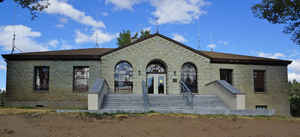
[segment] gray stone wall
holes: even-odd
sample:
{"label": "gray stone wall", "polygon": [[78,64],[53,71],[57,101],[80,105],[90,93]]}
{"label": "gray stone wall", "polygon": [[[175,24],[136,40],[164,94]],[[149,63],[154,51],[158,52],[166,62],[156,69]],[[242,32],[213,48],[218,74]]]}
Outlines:
{"label": "gray stone wall", "polygon": [[[87,109],[87,93],[83,93],[73,92],[73,66],[89,66],[90,70],[89,71],[90,75],[88,83],[90,89],[92,85],[97,77],[100,77],[100,70],[99,72],[100,65],[100,61],[61,61],[57,60],[55,61],[8,61],[7,66],[7,87],[6,85],[7,92],[7,96],[6,100],[7,104],[18,104],[18,101],[27,102],[36,102],[38,106],[40,101],[40,104],[45,105],[45,102],[52,102],[48,105],[54,107],[56,106],[75,107],[80,107],[85,106]],[[49,91],[34,91],[34,66],[49,66]],[[76,104],[80,104],[77,102],[82,102],[82,105],[73,105]],[[66,105],[60,105],[59,101],[60,103]]]}
{"label": "gray stone wall", "polygon": [[[268,109],[276,109],[276,114],[289,115],[289,106],[287,90],[287,66],[246,65],[232,64],[210,64],[209,59],[193,52],[161,37],[156,36],[151,38],[106,55],[101,58],[101,61],[35,61],[9,61],[7,65],[7,90],[8,96],[7,100],[13,102],[17,101],[38,102],[46,101],[59,102],[83,102],[83,106],[87,105],[87,93],[76,93],[72,91],[73,81],[73,66],[90,66],[90,72],[89,87],[91,87],[97,77],[106,79],[112,92],[114,89],[114,69],[117,63],[121,61],[128,61],[133,67],[133,92],[136,94],[142,94],[142,88],[141,86],[142,80],[146,80],[146,67],[153,59],[158,59],[164,62],[167,66],[167,77],[166,81],[168,94],[180,94],[180,89],[179,82],[181,78],[181,68],[184,63],[189,62],[193,63],[197,68],[197,75],[199,94],[205,93],[205,84],[220,79],[219,68],[233,69],[233,86],[246,94],[246,109],[255,109],[255,105],[268,105]],[[50,66],[50,80],[49,91],[40,93],[33,90],[33,78],[34,66]],[[266,70],[266,92],[262,94],[254,93],[253,72],[254,69]],[[71,103],[65,103],[65,106],[75,106]],[[173,82],[173,79],[177,79],[177,82]]]}
{"label": "gray stone wall", "polygon": [[[277,115],[278,114],[285,115],[289,115],[290,109],[288,98],[288,87],[287,66],[278,66],[256,65],[250,65],[228,64],[211,64],[210,71],[210,75],[211,79],[215,80],[220,79],[220,74],[219,69],[233,69],[233,86],[242,92],[246,94],[246,109],[255,109],[255,105],[267,105],[269,109],[275,109]],[[265,93],[255,93],[254,87],[253,70],[265,70]]]}
{"label": "gray stone wall", "polygon": [[[268,105],[268,109],[275,109],[277,114],[289,115],[289,106],[287,90],[287,66],[248,65],[232,64],[210,64],[208,58],[199,55],[174,43],[157,36],[112,53],[102,57],[101,66],[101,76],[107,80],[113,92],[114,90],[114,66],[121,61],[128,61],[133,67],[133,92],[137,94],[142,94],[141,82],[146,79],[146,74],[145,70],[148,63],[155,59],[159,59],[167,64],[167,94],[180,94],[180,89],[179,82],[181,74],[180,73],[182,65],[187,62],[193,63],[197,68],[197,75],[199,94],[205,93],[205,84],[220,79],[220,75],[219,68],[233,69],[233,86],[240,90],[241,92],[246,93],[246,109],[255,109],[255,105]],[[266,70],[266,92],[262,94],[254,93],[253,74],[254,69]],[[173,82],[174,77],[178,82]],[[176,76],[173,72],[176,71]],[[139,75],[139,71],[142,73]]]}
{"label": "gray stone wall", "polygon": [[[187,49],[180,46],[176,45],[172,42],[157,36],[135,44],[129,47],[116,51],[101,58],[101,76],[108,81],[108,83],[114,92],[114,69],[117,64],[121,61],[128,61],[133,67],[133,92],[137,94],[142,94],[142,89],[141,84],[142,80],[146,80],[146,66],[153,60],[158,59],[164,62],[167,66],[167,77],[166,81],[167,85],[167,94],[179,94],[180,92],[179,81],[181,76],[180,71],[183,64],[189,62],[193,63],[197,67],[198,73],[198,87],[201,89],[206,83],[210,82],[209,69],[209,59],[205,57],[199,55]],[[177,82],[173,82],[173,79],[177,79]],[[142,73],[139,76],[139,70]],[[176,76],[174,73],[176,70]]]}

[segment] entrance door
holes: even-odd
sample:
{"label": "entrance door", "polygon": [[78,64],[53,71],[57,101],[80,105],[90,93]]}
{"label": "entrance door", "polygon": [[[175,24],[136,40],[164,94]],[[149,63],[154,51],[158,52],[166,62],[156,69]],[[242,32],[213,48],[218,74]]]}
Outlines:
{"label": "entrance door", "polygon": [[148,74],[147,77],[147,82],[148,94],[166,94],[166,74]]}

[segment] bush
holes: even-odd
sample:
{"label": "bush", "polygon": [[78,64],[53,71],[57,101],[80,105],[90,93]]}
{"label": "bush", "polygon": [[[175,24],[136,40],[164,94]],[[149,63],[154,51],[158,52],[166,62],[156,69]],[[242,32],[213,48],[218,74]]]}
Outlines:
{"label": "bush", "polygon": [[0,90],[0,106],[3,106],[4,105],[4,101],[5,91],[4,90]]}
{"label": "bush", "polygon": [[300,96],[296,95],[292,95],[289,97],[290,103],[291,115],[297,117],[299,117],[300,115]]}

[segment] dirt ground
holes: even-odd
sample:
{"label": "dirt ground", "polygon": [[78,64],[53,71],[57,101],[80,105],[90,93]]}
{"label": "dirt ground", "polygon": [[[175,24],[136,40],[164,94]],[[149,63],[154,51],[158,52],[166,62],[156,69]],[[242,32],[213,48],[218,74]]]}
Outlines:
{"label": "dirt ground", "polygon": [[155,113],[143,115],[129,115],[101,116],[91,116],[87,114],[78,114],[70,113],[58,114],[53,112],[42,114],[38,113],[22,114],[5,114],[0,115],[0,137],[300,137],[300,120],[280,119],[242,117],[230,117],[218,116],[214,117],[210,116],[184,115],[164,115]]}

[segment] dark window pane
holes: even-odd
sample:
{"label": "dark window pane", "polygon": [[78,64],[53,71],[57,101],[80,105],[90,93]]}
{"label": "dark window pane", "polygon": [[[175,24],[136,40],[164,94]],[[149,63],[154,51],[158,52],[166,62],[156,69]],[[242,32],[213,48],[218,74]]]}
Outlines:
{"label": "dark window pane", "polygon": [[131,64],[128,64],[130,63],[123,61],[125,62],[121,62],[115,66],[115,72],[114,76],[115,82],[115,92],[124,92],[131,93],[133,88],[133,79],[132,81],[133,70]]}
{"label": "dark window pane", "polygon": [[231,84],[232,86],[232,71],[234,70],[230,69],[220,69],[220,80],[224,80]]}
{"label": "dark window pane", "polygon": [[147,79],[147,82],[148,94],[154,94],[154,77],[153,76],[149,76]]}
{"label": "dark window pane", "polygon": [[254,86],[255,92],[264,92],[265,90],[265,71],[261,70],[254,70],[253,74],[254,82]]}
{"label": "dark window pane", "polygon": [[88,87],[89,71],[89,67],[76,66],[78,67],[74,67],[74,74],[73,79],[74,81],[73,86],[73,90],[76,91],[88,91]]}
{"label": "dark window pane", "polygon": [[165,89],[164,82],[164,78],[166,77],[162,76],[159,76],[158,79],[158,93],[160,94],[164,94],[164,87]]}
{"label": "dark window pane", "polygon": [[[197,93],[198,92],[197,85],[197,71],[195,65],[191,63],[185,63],[182,68],[181,73],[181,79],[190,89],[193,93]],[[181,90],[183,90],[182,88]]]}
{"label": "dark window pane", "polygon": [[35,67],[35,73],[34,77],[35,76],[34,81],[35,85],[34,83],[35,87],[34,85],[35,90],[48,90],[49,88],[49,67],[42,66],[40,67]]}
{"label": "dark window pane", "polygon": [[264,110],[268,109],[267,105],[256,105],[256,110]]}

